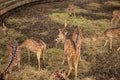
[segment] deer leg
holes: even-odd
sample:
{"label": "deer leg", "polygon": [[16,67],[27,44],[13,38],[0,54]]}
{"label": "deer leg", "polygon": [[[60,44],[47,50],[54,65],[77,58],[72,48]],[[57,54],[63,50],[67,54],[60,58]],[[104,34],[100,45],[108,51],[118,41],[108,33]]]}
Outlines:
{"label": "deer leg", "polygon": [[110,36],[110,49],[112,49],[112,38]]}
{"label": "deer leg", "polygon": [[4,35],[6,35],[6,31],[3,31]]}
{"label": "deer leg", "polygon": [[58,42],[56,42],[55,46],[57,49]]}
{"label": "deer leg", "polygon": [[21,65],[20,67],[20,61],[19,59],[17,66],[18,64],[18,68],[20,72]]}
{"label": "deer leg", "polygon": [[116,18],[114,15],[111,21],[111,25],[112,23],[113,25]]}
{"label": "deer leg", "polygon": [[120,46],[117,50],[118,52],[120,50]]}
{"label": "deer leg", "polygon": [[20,54],[17,54],[18,64],[18,68],[20,71],[20,58],[21,60]]}
{"label": "deer leg", "polygon": [[72,66],[71,59],[70,57],[67,57],[68,61],[69,69],[67,76],[67,78],[70,74],[72,70]]}
{"label": "deer leg", "polygon": [[108,39],[107,39],[104,45],[104,47],[107,45],[108,41]]}
{"label": "deer leg", "polygon": [[66,57],[65,56],[62,62],[62,66],[65,62]]}
{"label": "deer leg", "polygon": [[44,61],[45,59],[45,54],[46,50],[44,48],[42,52],[43,58]]}
{"label": "deer leg", "polygon": [[38,70],[40,70],[40,58],[42,51],[41,50],[37,52],[37,56],[38,62]]}
{"label": "deer leg", "polygon": [[81,47],[78,48],[79,52],[79,57],[81,61],[81,54],[80,56],[81,51]]}
{"label": "deer leg", "polygon": [[116,26],[119,21],[119,18],[116,18],[115,24]]}
{"label": "deer leg", "polygon": [[28,64],[30,64],[30,50],[27,49],[28,55]]}
{"label": "deer leg", "polygon": [[77,74],[78,62],[78,57],[74,63],[75,69],[75,80],[77,80]]}

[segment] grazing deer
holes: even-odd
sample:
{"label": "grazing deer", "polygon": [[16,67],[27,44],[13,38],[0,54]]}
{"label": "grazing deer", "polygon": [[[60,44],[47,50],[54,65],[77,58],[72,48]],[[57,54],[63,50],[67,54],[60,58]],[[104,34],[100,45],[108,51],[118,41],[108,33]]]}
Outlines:
{"label": "grazing deer", "polygon": [[119,23],[120,17],[120,10],[114,10],[113,13],[113,17],[111,21],[111,23],[117,25],[118,21]]}
{"label": "grazing deer", "polygon": [[[40,70],[40,58],[42,53],[43,54],[43,59],[44,59],[44,55],[46,51],[46,44],[42,40],[39,40],[35,38],[30,38],[30,39],[27,39],[18,47],[20,49],[18,50],[20,53],[22,48],[26,48],[28,52],[28,60],[30,62],[30,51],[36,53],[37,56],[37,60],[38,60],[38,70]],[[21,57],[19,56],[19,57]],[[20,59],[20,58],[19,59]]]}
{"label": "grazing deer", "polygon": [[9,63],[5,70],[1,73],[0,74],[0,80],[7,80],[7,74],[11,73],[14,66],[15,66],[16,62],[15,58],[17,55],[16,56],[17,45],[15,40],[12,40],[11,42],[10,40],[10,44],[12,48],[12,52],[11,53],[12,55]]}
{"label": "grazing deer", "polygon": [[[101,35],[99,35],[92,37],[92,41],[96,41],[97,39],[101,39],[106,37],[109,38],[110,42],[110,49],[112,49],[112,38],[115,37],[120,37],[120,27],[115,27],[117,28],[110,28],[104,31],[105,32]],[[107,39],[104,45],[105,47],[108,41]]]}
{"label": "grazing deer", "polygon": [[8,28],[6,27],[4,23],[3,24],[3,25],[1,29],[4,35],[8,34],[7,33]]}
{"label": "grazing deer", "polygon": [[66,36],[67,32],[63,32],[63,30],[59,29],[59,34],[57,39],[55,40],[58,41],[62,41],[62,42],[64,45],[64,53],[66,56],[68,61],[69,69],[67,76],[69,76],[73,68],[72,67],[72,60],[74,62],[75,70],[75,80],[77,80],[77,75],[78,61],[79,53],[78,49],[73,40],[69,39],[66,39]]}
{"label": "grazing deer", "polygon": [[76,7],[75,6],[71,1],[68,5],[68,6],[67,10],[69,15],[71,16],[74,15],[75,17],[75,11]]}
{"label": "grazing deer", "polygon": [[[72,38],[74,42],[78,48],[79,49],[79,53],[80,55],[81,44],[83,36],[83,33],[81,29],[76,28],[73,33],[72,36]],[[81,57],[80,58],[81,60]]]}
{"label": "grazing deer", "polygon": [[67,79],[66,75],[64,71],[55,71],[55,72],[51,74],[50,79],[51,80],[67,80]]}

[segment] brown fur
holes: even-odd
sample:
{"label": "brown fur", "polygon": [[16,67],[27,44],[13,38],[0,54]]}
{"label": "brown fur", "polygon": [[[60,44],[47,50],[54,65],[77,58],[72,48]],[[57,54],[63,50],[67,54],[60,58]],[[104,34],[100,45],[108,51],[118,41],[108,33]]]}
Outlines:
{"label": "brown fur", "polygon": [[[30,61],[30,54],[29,51],[36,53],[37,56],[37,60],[38,60],[38,70],[40,70],[40,57],[41,57],[41,55],[43,53],[43,55],[45,54],[46,51],[46,44],[42,40],[39,40],[35,38],[27,39],[19,46],[19,49],[20,53],[22,48],[26,48],[28,50],[28,61]],[[43,59],[45,58],[43,57]],[[19,56],[20,57],[20,56]],[[20,58],[19,59],[20,59]]]}
{"label": "brown fur", "polygon": [[[66,30],[67,24],[67,20],[65,18],[64,23],[64,27],[61,31],[61,32],[65,32]],[[61,43],[61,40],[57,40],[56,45],[56,49],[57,47],[57,45],[60,41]]]}
{"label": "brown fur", "polygon": [[74,4],[71,2],[68,4],[68,9],[67,7],[68,13],[70,16],[73,15],[75,16],[75,9],[76,9]]}
{"label": "brown fur", "polygon": [[51,80],[67,80],[67,79],[66,75],[64,71],[55,71],[55,72],[51,74],[50,79]]}
{"label": "brown fur", "polygon": [[69,40],[71,39],[66,39],[66,34],[68,34],[64,32],[64,34],[60,28],[58,38],[57,37],[56,41],[62,41],[64,44],[64,53],[67,57],[69,68],[69,70],[67,76],[69,76],[73,68],[72,67],[72,60],[74,62],[75,68],[75,80],[77,80],[77,72],[78,62],[79,52],[77,46],[76,47],[74,41]]}
{"label": "brown fur", "polygon": [[[17,54],[15,58],[14,65],[18,65],[19,70],[20,68],[20,58],[19,60],[20,52],[18,42],[16,41],[17,48],[16,53]],[[12,56],[12,52],[11,41],[8,41],[7,44],[7,48],[9,56],[9,62],[11,60]]]}
{"label": "brown fur", "polygon": [[[75,29],[72,35],[72,38],[74,42],[78,48],[79,50],[79,55],[80,53],[81,46],[83,35],[83,34],[82,30],[77,28],[78,29]],[[80,58],[81,60],[81,55]]]}
{"label": "brown fur", "polygon": [[110,42],[110,49],[112,49],[112,38],[115,37],[120,37],[120,27],[115,27],[117,28],[112,28],[105,30],[103,34],[101,35],[97,35],[99,36],[92,37],[92,41],[96,41],[97,39],[101,39],[106,37],[109,38]]}
{"label": "brown fur", "polygon": [[114,10],[113,13],[113,17],[111,21],[111,23],[117,25],[117,24],[120,20],[120,10]]}

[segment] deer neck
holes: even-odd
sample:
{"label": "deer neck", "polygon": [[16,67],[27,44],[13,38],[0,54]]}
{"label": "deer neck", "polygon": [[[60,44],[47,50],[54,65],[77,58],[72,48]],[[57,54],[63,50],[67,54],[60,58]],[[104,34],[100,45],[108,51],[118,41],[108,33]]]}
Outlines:
{"label": "deer neck", "polygon": [[63,43],[65,43],[67,39],[66,40],[66,35],[62,40]]}

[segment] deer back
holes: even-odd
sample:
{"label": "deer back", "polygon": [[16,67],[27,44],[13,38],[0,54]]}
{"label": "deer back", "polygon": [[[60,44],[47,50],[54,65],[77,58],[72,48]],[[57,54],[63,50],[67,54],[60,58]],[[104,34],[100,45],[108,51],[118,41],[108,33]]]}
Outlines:
{"label": "deer back", "polygon": [[76,45],[79,46],[81,45],[81,42],[83,37],[83,33],[81,29],[76,28],[73,33],[72,36],[72,38]]}
{"label": "deer back", "polygon": [[32,38],[30,39],[26,39],[20,46],[20,48],[26,48],[30,50],[31,51],[36,53],[36,50],[37,52],[40,48],[41,49],[45,48],[46,50],[46,45],[43,41],[33,38],[35,39]]}
{"label": "deer back", "polygon": [[104,33],[104,35],[108,37],[120,37],[120,27],[115,27],[117,28],[113,28],[107,29]]}

